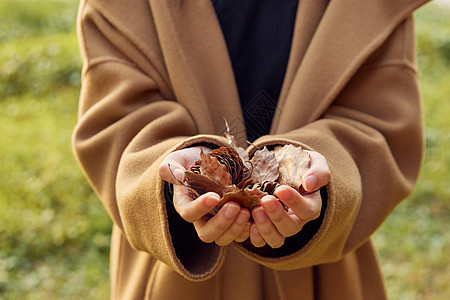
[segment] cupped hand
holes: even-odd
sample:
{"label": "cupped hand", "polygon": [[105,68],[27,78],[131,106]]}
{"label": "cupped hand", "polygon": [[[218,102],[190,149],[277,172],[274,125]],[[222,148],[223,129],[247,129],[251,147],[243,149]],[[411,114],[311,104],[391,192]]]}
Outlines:
{"label": "cupped hand", "polygon": [[201,149],[205,153],[211,152],[211,149],[204,147],[192,147],[176,151],[170,154],[164,159],[159,168],[159,174],[162,179],[174,184],[174,189],[173,202],[176,210],[184,220],[193,224],[200,239],[206,243],[210,243],[214,242],[221,246],[225,246],[235,241],[242,242],[249,238],[250,230],[250,212],[246,209],[233,202],[226,203],[214,216],[210,214],[211,210],[220,202],[220,195],[210,192],[202,195],[195,199],[192,198],[192,193],[185,187],[177,184],[177,180],[184,181],[184,172],[190,168],[200,157]]}
{"label": "cupped hand", "polygon": [[174,175],[178,181],[184,181],[184,174],[200,157],[201,151],[208,153],[212,152],[211,148],[196,146],[182,149],[171,153],[167,155],[159,167],[159,174],[162,179],[173,184],[178,184],[174,178]]}
{"label": "cupped hand", "polygon": [[272,196],[266,196],[261,199],[261,206],[259,206],[252,211],[254,222],[251,226],[250,233],[250,240],[255,247],[262,247],[267,244],[273,248],[278,248],[283,245],[286,237],[290,237],[300,232],[303,227],[306,223],[319,217],[322,205],[322,201],[319,189],[324,186],[330,181],[331,175],[328,165],[324,156],[316,152],[308,151],[311,158],[311,165],[309,169],[302,177],[302,185],[305,192],[301,193],[292,187],[285,185],[278,187],[274,194],[290,208],[286,211],[276,197]]}

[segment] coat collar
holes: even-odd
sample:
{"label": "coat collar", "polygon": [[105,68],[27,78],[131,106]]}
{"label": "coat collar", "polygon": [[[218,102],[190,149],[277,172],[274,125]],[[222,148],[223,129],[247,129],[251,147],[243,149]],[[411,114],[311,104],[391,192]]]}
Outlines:
{"label": "coat collar", "polygon": [[158,32],[162,49],[175,92],[178,99],[194,99],[203,109],[190,111],[194,115],[202,111],[208,111],[209,115],[194,116],[201,132],[222,135],[225,131],[224,117],[231,125],[235,134],[241,145],[245,145],[245,131],[238,93],[231,62],[229,58],[227,47],[218,21],[211,0],[149,0],[150,5]]}
{"label": "coat collar", "polygon": [[[429,0],[387,0],[371,1],[349,0],[300,0],[304,5],[300,7],[297,32],[301,30],[301,26],[310,25],[314,28],[314,33],[294,36],[291,52],[292,59],[289,63],[283,92],[279,98],[279,107],[291,107],[302,106],[301,117],[298,110],[283,110],[281,114],[275,116],[272,128],[272,133],[281,133],[294,129],[289,126],[299,122],[290,122],[302,118],[305,125],[321,116],[334,98],[335,98],[359,67],[389,36],[398,24],[399,25],[412,11]],[[318,105],[302,105],[301,103],[315,103]],[[294,58],[296,51],[302,53]]]}
{"label": "coat collar", "polygon": [[[303,105],[308,108],[301,113],[305,124],[318,118],[368,56],[385,41],[394,28],[409,14],[428,0],[374,0],[370,1],[352,0],[300,0],[288,66],[279,101],[279,107],[294,107],[300,98],[303,103],[317,102],[317,105]],[[148,5],[153,16],[169,76],[176,96],[180,99],[195,99],[201,111],[209,111],[209,115],[195,115],[197,111],[191,111],[198,123],[199,129],[202,133],[222,134],[224,130],[224,117],[229,121],[240,144],[245,146],[245,131],[237,88],[226,45],[211,0],[149,0],[145,2],[141,0],[119,1],[92,0],[109,18],[113,22],[122,22],[121,27],[126,28],[135,35],[135,43],[145,52],[152,53],[146,44],[150,44],[143,28],[152,16],[147,15],[124,17],[120,15],[131,5],[139,5],[141,11],[149,11]],[[298,110],[279,109],[272,125],[272,133],[281,133],[292,129],[290,120],[299,120]]]}
{"label": "coat collar", "polygon": [[[382,0],[372,1],[350,0],[300,0],[289,61],[279,101],[279,108],[272,125],[272,133],[279,133],[291,130],[290,124],[299,124],[293,120],[299,119],[298,109],[282,109],[286,107],[296,108],[300,99],[305,103],[316,101],[318,105],[302,105],[310,109],[303,111],[302,116],[305,124],[319,117],[332,100],[336,96],[358,68],[371,53],[383,43],[398,24],[415,9],[427,1],[423,0]],[[211,96],[220,101],[206,101],[213,118],[210,122],[214,123],[214,129],[222,128],[222,116],[233,121],[242,120],[239,98],[231,64],[222,33],[210,0],[149,0],[151,8],[155,13],[155,20],[170,27],[171,36],[166,41],[167,46],[176,47],[191,74],[188,75],[197,94],[207,94],[202,88],[212,90]],[[233,124],[238,133],[245,132],[244,125],[242,121]],[[244,145],[245,134],[238,134],[238,140]],[[318,81],[322,84],[310,84]],[[219,104],[219,110],[214,109]]]}

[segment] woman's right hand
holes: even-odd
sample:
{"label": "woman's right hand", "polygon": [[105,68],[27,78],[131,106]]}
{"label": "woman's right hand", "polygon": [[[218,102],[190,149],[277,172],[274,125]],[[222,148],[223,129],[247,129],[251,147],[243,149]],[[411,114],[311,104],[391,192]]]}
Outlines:
{"label": "woman's right hand", "polygon": [[173,202],[176,210],[184,220],[193,224],[200,239],[207,243],[214,242],[220,246],[224,246],[228,245],[234,241],[239,242],[243,242],[249,237],[250,229],[250,212],[246,209],[240,207],[237,203],[231,202],[226,203],[214,216],[210,215],[211,210],[220,202],[220,197],[217,193],[210,192],[202,195],[195,199],[192,198],[192,194],[186,187],[179,185],[173,177],[184,182],[184,174],[200,157],[201,149],[205,153],[211,152],[211,149],[204,147],[190,147],[170,153],[163,161],[159,168],[159,174],[162,179],[166,181],[174,184],[174,189]]}

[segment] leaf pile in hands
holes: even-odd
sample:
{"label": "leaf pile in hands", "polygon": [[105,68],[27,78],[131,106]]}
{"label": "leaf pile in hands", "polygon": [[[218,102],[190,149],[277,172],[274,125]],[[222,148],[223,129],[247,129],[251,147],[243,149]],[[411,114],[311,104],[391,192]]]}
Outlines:
{"label": "leaf pile in hands", "polygon": [[301,190],[301,178],[310,166],[310,155],[300,147],[296,147],[292,145],[277,146],[274,150],[269,150],[265,147],[256,151],[251,159],[245,149],[238,147],[235,139],[231,134],[227,123],[227,130],[226,135],[229,145],[215,149],[210,153],[201,152],[200,157],[185,173],[185,182],[176,180],[177,183],[186,187],[193,193],[194,198],[208,192],[215,192],[220,196],[221,200],[213,213],[217,212],[225,203],[232,201],[247,209],[251,210],[260,205],[260,200],[263,196],[272,194],[278,185],[288,185],[298,190]]}

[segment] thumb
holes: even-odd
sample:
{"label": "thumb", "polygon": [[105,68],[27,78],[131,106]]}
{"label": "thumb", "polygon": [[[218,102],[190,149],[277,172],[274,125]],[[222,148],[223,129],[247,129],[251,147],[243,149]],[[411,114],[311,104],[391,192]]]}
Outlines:
{"label": "thumb", "polygon": [[309,169],[302,177],[302,185],[306,192],[310,192],[315,191],[328,184],[331,178],[331,173],[328,166],[327,162],[324,156],[317,152],[311,151],[307,151],[310,155],[311,160],[311,164]]}
{"label": "thumb", "polygon": [[183,165],[182,165],[178,162],[174,160],[164,160],[159,167],[158,172],[160,177],[164,180],[170,183],[175,184],[179,181],[183,182],[185,178],[185,172],[186,170]]}

